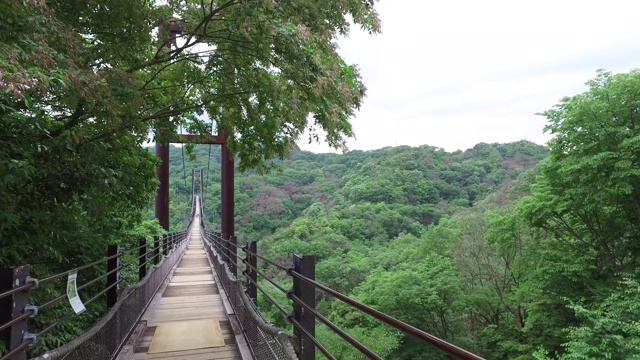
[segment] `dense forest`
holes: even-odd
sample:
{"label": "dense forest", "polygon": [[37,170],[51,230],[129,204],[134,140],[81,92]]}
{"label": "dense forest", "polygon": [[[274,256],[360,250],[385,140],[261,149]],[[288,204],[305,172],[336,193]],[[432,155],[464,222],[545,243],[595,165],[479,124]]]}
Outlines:
{"label": "dense forest", "polygon": [[[448,152],[435,147],[399,147],[334,154],[315,154],[293,150],[307,132],[313,141],[323,132],[330,147],[343,151],[355,132],[350,121],[365,100],[366,88],[356,65],[347,63],[338,53],[337,40],[355,26],[373,35],[382,31],[373,0],[140,1],[124,0],[65,1],[47,0],[5,0],[0,7],[0,180],[0,268],[30,263],[32,277],[43,278],[104,258],[106,245],[115,244],[130,248],[141,238],[163,233],[152,213],[157,161],[148,145],[150,141],[169,142],[181,130],[201,136],[215,132],[225,135],[239,167],[236,182],[236,231],[241,242],[257,240],[260,254],[284,262],[294,253],[316,256],[318,280],[369,305],[489,359],[549,360],[608,359],[640,359],[640,97],[640,71],[618,74],[599,71],[584,93],[567,97],[544,113],[552,139],[545,147],[524,141],[507,144],[479,144],[465,151]],[[171,225],[175,230],[185,226],[190,205],[190,169],[205,169],[205,209],[209,228],[217,228],[219,205],[219,148],[190,145],[171,149]],[[318,297],[318,308],[333,321],[388,359],[436,359],[443,356],[327,297]],[[72,317],[29,347],[30,355],[65,344],[86,330],[105,310],[104,303],[94,302],[79,317]],[[29,332],[39,333],[70,311],[62,302],[47,307],[29,322]],[[319,326],[318,337],[341,359],[360,359],[342,340]],[[40,306],[64,294],[64,283],[51,282],[30,293],[30,303]],[[279,327],[289,324],[261,298],[260,308]],[[80,283],[99,276],[105,269],[96,267],[79,274]],[[103,284],[91,283],[82,296],[93,297]],[[123,287],[136,281],[136,273],[123,272]],[[0,355],[8,348],[0,341]],[[288,300],[272,291],[282,303]]]}
{"label": "dense forest", "polygon": [[[43,278],[104,258],[108,244],[118,244],[130,249],[141,237],[160,233],[157,222],[145,220],[146,210],[153,199],[158,183],[155,177],[156,158],[144,148],[152,133],[156,141],[168,142],[179,130],[195,134],[225,133],[230,151],[240,159],[241,169],[268,169],[273,158],[284,157],[304,133],[326,132],[329,146],[339,149],[354,135],[350,122],[367,92],[356,65],[347,63],[338,53],[335,43],[338,36],[348,36],[351,26],[358,26],[371,34],[380,33],[380,23],[372,1],[337,0],[333,1],[209,0],[160,1],[128,0],[61,1],[57,0],[3,0],[0,4],[0,114],[0,268],[30,263],[33,278]],[[104,310],[104,302],[95,301],[81,316],[68,319],[29,347],[31,355],[67,343],[85,330]],[[61,318],[69,309],[49,305],[29,321],[29,331],[37,333]],[[41,286],[32,293],[31,303],[38,305],[60,296],[63,284],[55,282]],[[78,280],[81,284],[105,272],[101,266],[83,271]],[[83,290],[84,299],[94,297],[103,285],[98,282]],[[6,344],[0,339],[0,354],[5,353]]]}
{"label": "dense forest", "polygon": [[[480,243],[490,214],[505,212],[526,190],[538,171],[535,165],[548,156],[548,148],[525,141],[508,144],[478,144],[472,149],[450,153],[435,147],[392,147],[371,151],[353,151],[343,155],[294,152],[289,160],[277,162],[279,169],[264,176],[251,172],[236,175],[236,231],[240,242],[257,239],[260,253],[269,258],[286,262],[293,253],[317,256],[317,279],[327,285],[427,331],[465,347],[483,353],[493,352],[501,359],[496,350],[480,344],[509,331],[505,329],[490,337],[483,335],[494,323],[482,323],[487,311],[483,306],[495,306],[500,322],[510,323],[512,315],[500,307],[500,300],[488,277],[486,286],[478,287],[473,272],[490,260],[466,258],[484,247]],[[192,168],[205,170],[205,213],[210,227],[217,228],[220,183],[219,147],[196,145],[191,156],[183,148],[171,147],[172,226],[179,228],[186,224],[189,206]],[[357,314],[350,314],[329,298],[320,298],[318,306],[331,318],[381,354],[398,359],[433,358],[437,353],[424,353],[425,347]],[[356,355],[342,340],[319,326],[320,338],[345,359]],[[261,302],[264,311],[282,328],[289,328],[288,322],[267,302]],[[482,313],[475,314],[470,306],[478,306]],[[287,300],[279,293],[273,292],[284,304]],[[476,324],[473,328],[465,328],[468,320]],[[484,254],[499,258],[487,248]],[[481,277],[496,269],[487,268]],[[479,238],[466,240],[473,233]],[[382,304],[372,299],[386,299]]]}
{"label": "dense forest", "polygon": [[[550,120],[546,129],[556,135],[547,148],[524,141],[508,144],[479,144],[469,150],[450,153],[429,146],[384,148],[372,151],[354,151],[343,155],[294,152],[290,159],[276,163],[280,170],[262,176],[250,171],[236,177],[236,231],[241,241],[258,240],[259,251],[270,258],[285,260],[293,253],[317,256],[317,279],[333,288],[400,319],[490,359],[628,359],[640,356],[637,258],[640,219],[639,164],[636,91],[640,91],[640,72],[614,75],[601,71],[585,93],[563,99],[556,107],[542,114]],[[439,357],[414,341],[327,298],[320,297],[319,308],[333,320],[389,359],[430,359]],[[188,178],[191,168],[205,168],[205,205],[208,221],[215,229],[219,204],[219,150],[195,146],[195,163],[179,148],[172,148],[173,225],[180,226],[188,192],[182,170],[184,155]],[[320,327],[318,336],[344,359],[360,358],[338,338]],[[286,328],[287,322],[265,302],[259,303],[275,323]]]}

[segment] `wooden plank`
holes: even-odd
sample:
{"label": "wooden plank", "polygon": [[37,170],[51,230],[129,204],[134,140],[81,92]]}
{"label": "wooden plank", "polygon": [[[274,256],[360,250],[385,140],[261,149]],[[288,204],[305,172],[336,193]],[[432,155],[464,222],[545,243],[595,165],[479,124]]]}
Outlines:
{"label": "wooden plank", "polygon": [[[171,302],[167,301],[159,302],[156,308],[157,310],[171,309],[178,310],[183,309],[187,310],[195,309],[203,307],[211,309],[217,309],[224,310],[224,307],[221,302],[221,299],[216,299],[215,297],[211,297],[209,301],[191,301],[187,298],[171,298],[174,299],[182,299],[185,301],[177,302]],[[220,303],[211,303],[214,301],[218,301]],[[167,300],[167,298],[164,299]]]}
{"label": "wooden plank", "polygon": [[218,288],[212,284],[207,284],[203,285],[199,285],[191,286],[187,285],[179,286],[166,286],[162,294],[162,298],[173,297],[183,297],[201,295],[213,295],[218,294]]}
{"label": "wooden plank", "polygon": [[163,323],[158,325],[152,339],[148,353],[152,354],[172,352],[207,348],[224,347],[225,344],[220,326],[218,320],[210,320],[180,321]]}
{"label": "wooden plank", "polygon": [[176,270],[174,274],[179,276],[186,275],[209,275],[213,276],[212,270],[209,268],[176,268]]}
{"label": "wooden plank", "polygon": [[[214,272],[204,251],[199,232],[194,230],[191,235],[191,240],[185,253],[174,268],[158,293],[154,297],[143,317],[147,322],[147,327],[141,335],[137,337],[132,355],[129,350],[130,360],[152,359],[165,360],[173,359],[196,360],[234,360],[251,359],[245,350],[246,344],[243,336],[236,333],[232,327],[227,308],[229,304],[225,307],[226,296],[221,296]],[[167,342],[158,337],[156,326],[162,327],[168,323],[183,324],[187,330],[179,333],[190,337],[194,336],[194,326],[189,326],[188,322],[201,320],[216,321],[219,325],[219,334],[225,344],[218,347],[186,350],[147,354],[155,339],[161,344]],[[201,333],[208,333],[201,331],[195,331]]]}
{"label": "wooden plank", "polygon": [[217,359],[221,360],[234,359],[241,359],[237,347],[233,345],[229,345],[219,348],[215,348],[192,350],[152,354],[140,353],[133,354],[132,360],[151,359],[173,359],[204,360]]}
{"label": "wooden plank", "polygon": [[213,282],[214,280],[213,276],[209,274],[210,275],[185,275],[179,274],[181,275],[174,275],[174,277],[171,282],[173,284],[183,282]]}

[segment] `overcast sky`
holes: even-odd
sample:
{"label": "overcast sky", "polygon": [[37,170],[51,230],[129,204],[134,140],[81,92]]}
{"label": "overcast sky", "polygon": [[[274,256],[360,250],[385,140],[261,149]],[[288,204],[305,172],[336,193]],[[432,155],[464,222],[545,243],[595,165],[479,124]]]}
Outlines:
{"label": "overcast sky", "polygon": [[[550,137],[542,132],[547,120],[534,114],[549,109],[563,97],[586,91],[585,82],[595,76],[597,68],[623,73],[640,66],[640,26],[637,21],[640,2],[615,0],[599,1],[538,0],[534,1],[462,0],[433,1],[421,0],[382,0],[376,5],[382,22],[382,34],[371,36],[354,28],[350,37],[339,41],[341,55],[350,63],[358,64],[369,92],[360,111],[352,121],[357,137],[349,142],[349,149],[369,150],[387,146],[406,145],[417,146],[426,144],[452,150],[469,148],[480,142],[510,142],[525,139],[544,144]],[[326,145],[309,144],[303,139],[299,144],[302,149],[318,152],[331,151]]]}

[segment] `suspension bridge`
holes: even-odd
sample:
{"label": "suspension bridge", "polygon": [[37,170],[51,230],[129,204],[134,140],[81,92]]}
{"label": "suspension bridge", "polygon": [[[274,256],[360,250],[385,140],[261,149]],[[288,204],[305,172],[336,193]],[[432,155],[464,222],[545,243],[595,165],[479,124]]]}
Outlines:
{"label": "suspension bridge", "polygon": [[[196,191],[195,170],[192,172],[192,207],[187,228],[176,232],[168,232],[168,151],[160,145],[156,149],[163,163],[158,171],[160,186],[156,197],[156,215],[167,234],[152,239],[140,238],[139,243],[127,249],[112,244],[106,249],[106,258],[38,279],[31,276],[31,265],[24,264],[0,270],[0,339],[7,349],[0,356],[0,360],[23,360],[29,358],[30,348],[46,335],[61,331],[69,320],[82,314],[83,309],[98,301],[105,301],[108,310],[85,333],[36,357],[37,360],[78,359],[79,360],[185,359],[185,360],[203,360],[203,359],[314,360],[317,358],[337,359],[330,348],[316,337],[316,324],[320,323],[343,339],[358,352],[370,359],[383,359],[377,354],[324,316],[316,308],[316,296],[321,293],[425,343],[425,347],[435,347],[451,358],[478,360],[483,358],[367,306],[316,281],[314,256],[293,256],[287,264],[259,255],[255,240],[239,246],[233,231],[233,160],[225,152],[224,142],[213,136],[210,143],[223,144],[221,233],[206,229],[203,209],[203,172],[200,171],[200,188]],[[257,304],[259,291],[263,299],[276,309],[289,321],[289,328],[277,328],[263,314]],[[55,319],[33,331],[32,321],[57,306]],[[274,298],[261,284],[268,284],[288,298],[285,305]],[[289,277],[292,288],[285,288],[274,277]],[[106,269],[93,278],[82,275],[98,268]],[[37,292],[47,286],[59,287],[59,292],[49,290],[44,295]],[[135,277],[135,282],[127,284],[125,280]],[[88,299],[85,291],[94,289]]]}

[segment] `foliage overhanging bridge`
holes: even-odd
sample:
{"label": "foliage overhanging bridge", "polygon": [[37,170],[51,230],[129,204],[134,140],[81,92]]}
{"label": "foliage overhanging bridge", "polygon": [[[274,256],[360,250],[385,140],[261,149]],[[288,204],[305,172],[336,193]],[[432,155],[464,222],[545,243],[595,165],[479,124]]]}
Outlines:
{"label": "foliage overhanging bridge", "polygon": [[[222,191],[232,192],[222,204],[222,234],[204,228],[202,170],[200,174],[200,186],[196,192],[195,169],[192,174],[192,195],[191,220],[185,230],[167,233],[150,241],[143,237],[135,247],[124,249],[116,245],[109,245],[106,258],[63,272],[38,279],[30,277],[30,265],[24,265],[0,270],[0,337],[9,346],[0,360],[22,360],[28,358],[29,348],[45,335],[64,328],[66,320],[79,315],[69,304],[63,306],[55,321],[36,331],[30,330],[29,325],[31,319],[79,296],[86,306],[96,301],[106,301],[108,311],[82,335],[38,356],[37,360],[66,359],[291,359],[311,360],[318,358],[336,359],[331,348],[322,344],[315,335],[316,323],[321,323],[370,360],[382,358],[316,310],[316,294],[324,293],[369,316],[438,349],[454,358],[476,359],[480,357],[354,300],[320,283],[315,280],[315,260],[313,256],[292,256],[290,263],[276,262],[257,253],[256,241],[239,246],[233,232],[233,176],[233,162],[223,165]],[[292,324],[292,335],[288,335],[288,329],[278,329],[265,319],[257,305],[258,292]],[[156,205],[156,213],[162,224],[168,211],[168,197],[162,201],[163,179],[160,175],[161,184]],[[292,288],[288,289],[272,279],[276,273],[285,274],[291,279]],[[38,296],[45,302],[33,303],[34,293],[47,290],[47,286],[57,286],[59,290]],[[82,273],[106,265],[106,270],[89,279]],[[269,290],[278,291],[288,299],[285,304],[277,300]],[[94,290],[90,298],[83,298],[89,288]],[[260,279],[269,284],[271,289],[262,288]],[[78,281],[70,286],[70,278]]]}

